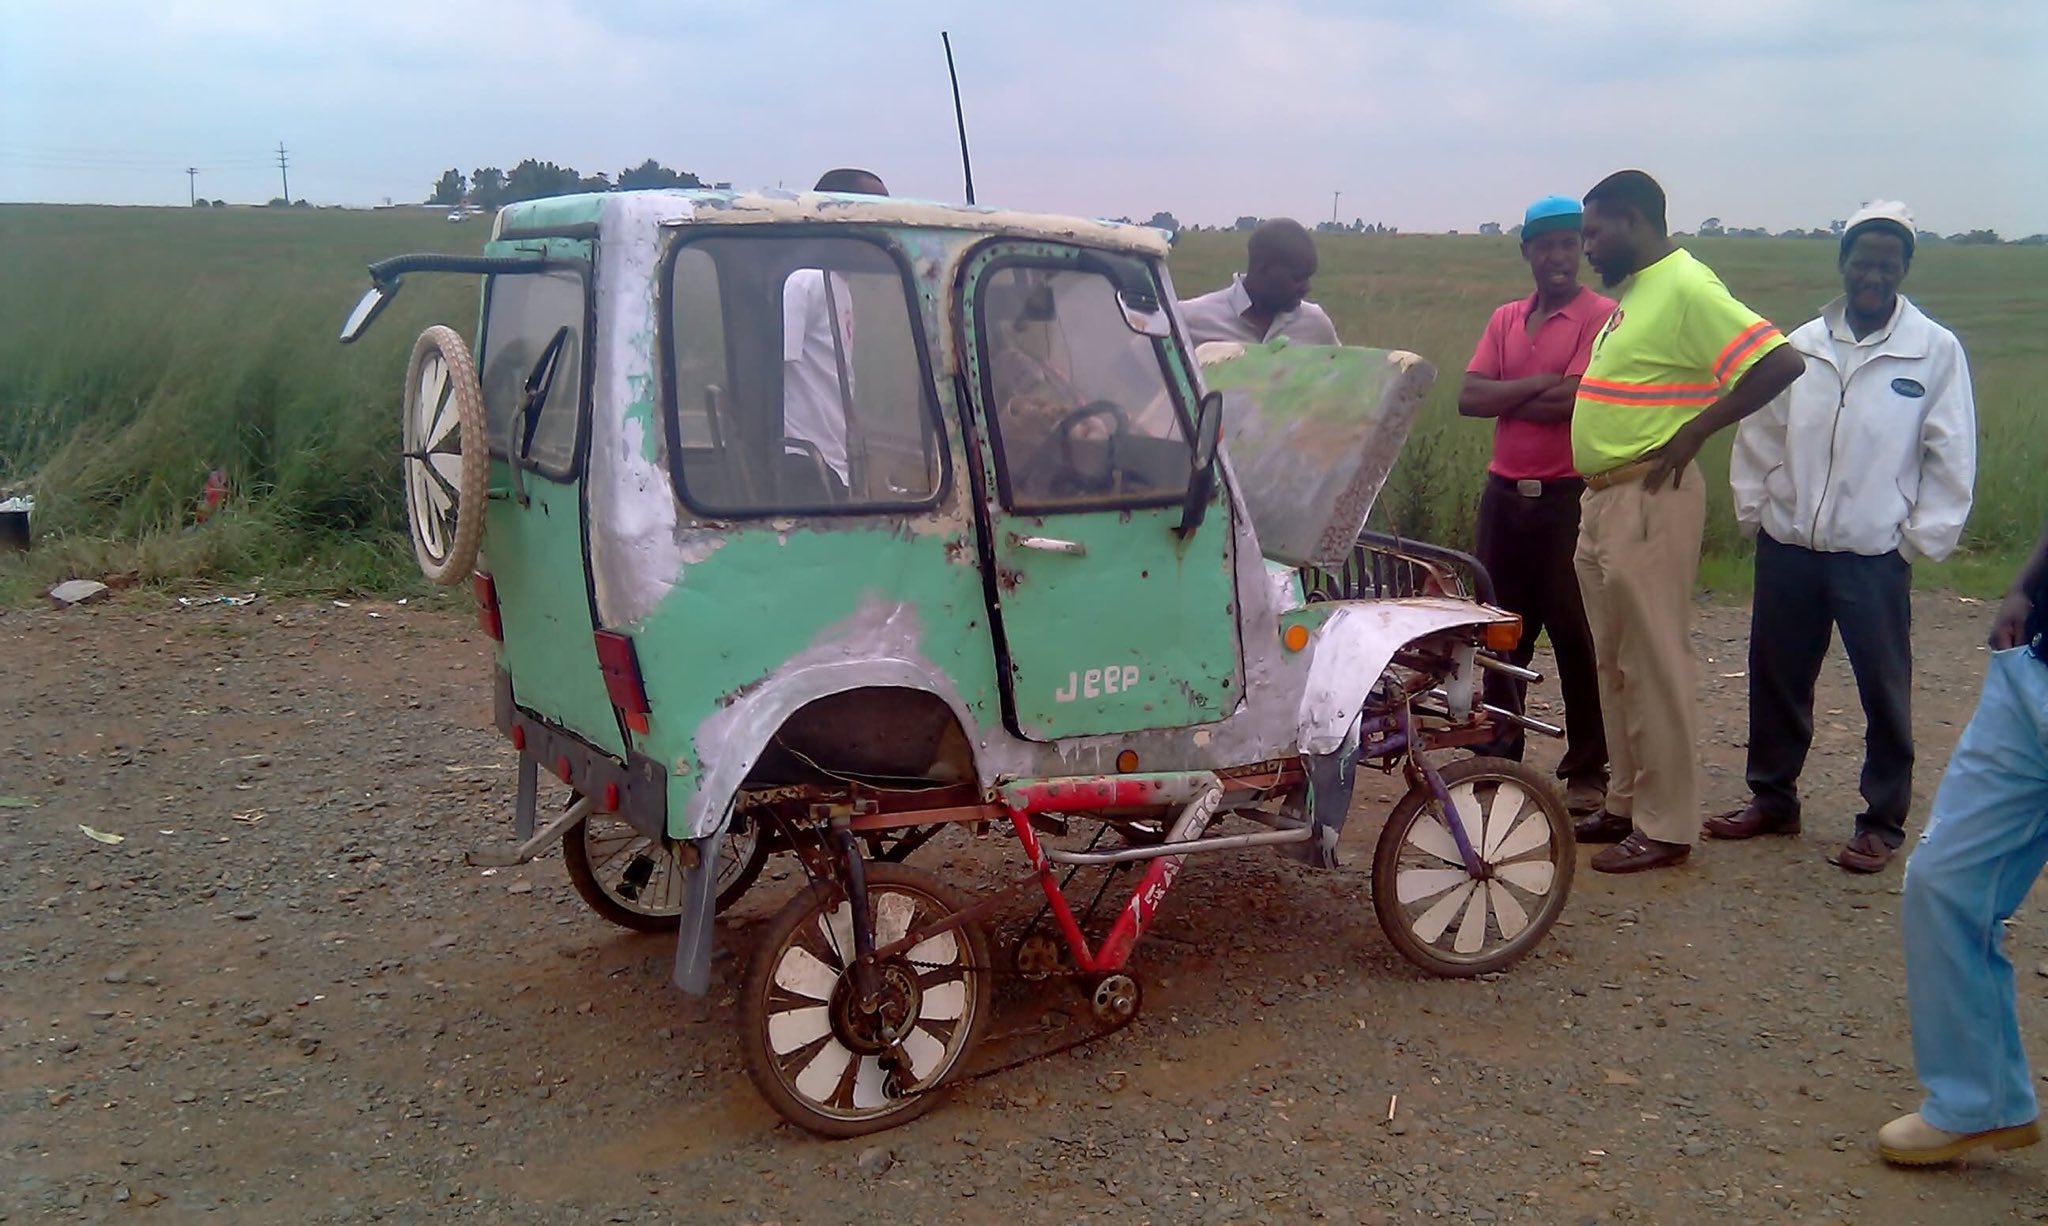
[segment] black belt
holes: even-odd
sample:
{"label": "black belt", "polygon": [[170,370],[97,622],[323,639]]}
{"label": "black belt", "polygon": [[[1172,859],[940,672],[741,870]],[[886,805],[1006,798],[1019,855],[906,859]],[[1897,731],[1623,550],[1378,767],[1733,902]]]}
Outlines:
{"label": "black belt", "polygon": [[1489,471],[1487,480],[1498,488],[1525,498],[1535,499],[1553,494],[1570,493],[1575,495],[1583,491],[1585,483],[1582,478],[1575,476],[1545,480],[1508,478]]}

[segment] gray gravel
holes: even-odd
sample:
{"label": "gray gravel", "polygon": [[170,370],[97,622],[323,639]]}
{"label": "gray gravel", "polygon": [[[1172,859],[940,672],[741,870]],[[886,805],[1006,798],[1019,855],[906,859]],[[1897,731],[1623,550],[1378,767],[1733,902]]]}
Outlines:
{"label": "gray gravel", "polygon": [[[1142,1016],[1121,1035],[969,1085],[912,1126],[848,1143],[824,1142],[781,1125],[743,1077],[732,1030],[738,975],[754,929],[790,892],[791,874],[776,865],[722,927],[713,994],[699,1002],[668,987],[670,941],[614,931],[581,906],[555,858],[492,873],[462,863],[467,844],[502,835],[510,810],[512,753],[489,729],[488,659],[464,611],[369,603],[185,609],[132,592],[106,605],[0,612],[0,798],[0,857],[0,1220],[101,1219],[148,1207],[177,1221],[216,1210],[231,1220],[902,1222],[1991,1222],[2048,1218],[2041,1154],[2023,1151],[1950,1172],[1900,1174],[1875,1161],[1873,1129],[1914,1102],[1896,927],[1898,873],[1851,879],[1822,859],[1848,834],[1859,738],[1855,694],[1839,658],[1824,677],[1805,837],[1703,849],[1683,872],[1617,880],[1582,871],[1563,922],[1538,954],[1501,977],[1463,983],[1422,979],[1378,933],[1364,888],[1371,840],[1394,795],[1377,777],[1363,786],[1344,871],[1320,875],[1264,853],[1194,862],[1139,952]],[[1921,807],[1975,697],[1983,607],[1928,594],[1916,597]],[[1709,803],[1740,801],[1745,612],[1707,607],[1700,641]],[[991,1061],[1064,1034],[1084,1009],[1068,987],[1004,985]],[[916,861],[963,884],[998,880],[1007,847],[958,833]],[[2015,961],[2042,965],[2048,938],[2031,906],[2012,926]],[[2046,977],[2023,976],[2023,1018],[2039,1036]]]}

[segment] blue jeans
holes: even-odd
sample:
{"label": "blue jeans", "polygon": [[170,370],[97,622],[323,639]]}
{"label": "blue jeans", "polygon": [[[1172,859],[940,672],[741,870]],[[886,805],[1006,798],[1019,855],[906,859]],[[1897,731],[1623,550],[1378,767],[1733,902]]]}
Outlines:
{"label": "blue jeans", "polygon": [[1977,710],[1963,733],[1937,790],[1927,827],[1906,867],[1901,916],[1914,1056],[1918,1077],[1927,1093],[1920,1115],[1935,1128],[1960,1134],[2014,1126],[2036,1119],[2038,1109],[2018,1026],[2013,965],[2002,948],[2003,928],[2048,862],[2048,665],[2024,647],[1993,653]]}

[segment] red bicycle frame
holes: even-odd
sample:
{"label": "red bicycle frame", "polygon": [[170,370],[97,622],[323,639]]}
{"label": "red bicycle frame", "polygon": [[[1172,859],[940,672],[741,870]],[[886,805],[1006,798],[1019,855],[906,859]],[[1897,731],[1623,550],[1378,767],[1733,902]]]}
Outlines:
{"label": "red bicycle frame", "polygon": [[1180,803],[1185,806],[1167,838],[1176,842],[1198,838],[1215,815],[1224,786],[1210,771],[1057,780],[1005,789],[1001,803],[1040,883],[1048,905],[1078,969],[1091,975],[1119,971],[1182,869],[1185,854],[1153,857],[1099,948],[1092,950],[1067,902],[1050,859],[1039,842],[1030,817],[1041,812],[1073,813]]}

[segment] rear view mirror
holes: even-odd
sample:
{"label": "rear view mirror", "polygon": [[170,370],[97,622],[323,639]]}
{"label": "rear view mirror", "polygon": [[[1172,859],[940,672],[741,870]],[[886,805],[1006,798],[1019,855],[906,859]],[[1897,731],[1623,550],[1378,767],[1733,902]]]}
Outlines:
{"label": "rear view mirror", "polygon": [[1184,538],[1192,535],[1203,521],[1215,487],[1215,473],[1223,428],[1223,394],[1219,391],[1211,391],[1204,396],[1199,405],[1191,456],[1193,471],[1189,482],[1182,520],[1177,531]]}
{"label": "rear view mirror", "polygon": [[395,281],[388,284],[375,282],[358,302],[344,323],[339,338],[341,344],[350,344],[360,336],[396,295],[399,283]]}

